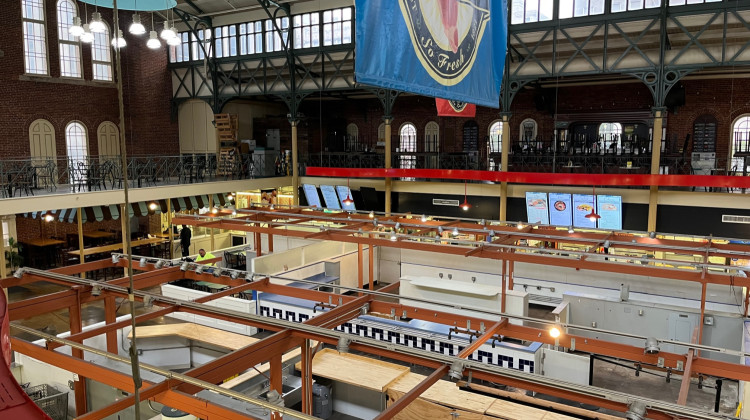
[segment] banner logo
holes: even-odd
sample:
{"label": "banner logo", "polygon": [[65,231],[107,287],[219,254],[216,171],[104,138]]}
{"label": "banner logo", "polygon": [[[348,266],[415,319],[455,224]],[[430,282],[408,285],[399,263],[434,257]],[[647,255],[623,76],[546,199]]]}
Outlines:
{"label": "banner logo", "polygon": [[452,109],[456,112],[463,112],[467,105],[467,103],[458,101],[450,100],[449,103]]}
{"label": "banner logo", "polygon": [[453,86],[459,83],[470,73],[477,56],[477,50],[481,42],[490,17],[489,0],[398,0],[416,54],[425,69],[435,81],[445,86]]}

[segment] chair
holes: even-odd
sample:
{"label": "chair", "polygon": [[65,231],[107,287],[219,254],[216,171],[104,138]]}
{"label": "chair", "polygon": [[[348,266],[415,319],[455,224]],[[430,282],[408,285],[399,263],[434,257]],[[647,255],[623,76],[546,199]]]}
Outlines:
{"label": "chair", "polygon": [[22,169],[10,179],[11,186],[10,187],[12,191],[11,196],[15,195],[15,191],[25,191],[27,196],[30,195],[34,195],[33,190],[34,182],[34,178],[36,174],[35,169],[29,166]]}

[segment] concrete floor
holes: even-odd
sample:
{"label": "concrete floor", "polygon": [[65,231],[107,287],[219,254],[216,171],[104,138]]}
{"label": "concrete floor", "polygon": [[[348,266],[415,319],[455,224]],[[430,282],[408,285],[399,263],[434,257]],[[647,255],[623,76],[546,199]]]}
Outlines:
{"label": "concrete floor", "polygon": [[[594,366],[594,376],[593,385],[599,387],[664,401],[675,402],[679,392],[681,376],[675,376],[668,384],[663,372],[654,371],[652,375],[642,371],[640,376],[635,376],[635,372],[626,361],[619,362],[622,366],[596,359]],[[21,324],[52,334],[58,334],[69,330],[68,310],[61,310],[20,321]],[[693,379],[688,397],[688,406],[712,411],[714,405],[715,397],[714,380],[705,379],[703,389],[698,389],[697,379]],[[14,287],[9,290],[9,301],[13,302],[63,290],[63,288],[53,283],[38,282],[20,287]],[[724,381],[722,391],[720,411],[725,414],[733,415],[736,408],[738,389],[737,382]],[[104,320],[103,302],[97,302],[83,306],[82,317],[84,326]],[[555,316],[550,313],[551,308],[541,306],[531,305],[529,312],[530,317],[553,320]],[[168,317],[160,317],[142,325],[182,322]],[[126,301],[118,299],[118,316],[129,314],[129,308]],[[33,341],[39,338],[17,332],[13,334],[25,340]],[[140,314],[148,311],[140,303],[136,303],[136,313]],[[413,371],[428,375],[431,371],[415,366]],[[338,414],[333,420],[348,420],[352,417]],[[148,291],[159,293],[159,287]],[[553,397],[539,396],[546,399],[555,400]],[[616,413],[602,410],[612,415]],[[265,334],[261,333],[259,339]]]}

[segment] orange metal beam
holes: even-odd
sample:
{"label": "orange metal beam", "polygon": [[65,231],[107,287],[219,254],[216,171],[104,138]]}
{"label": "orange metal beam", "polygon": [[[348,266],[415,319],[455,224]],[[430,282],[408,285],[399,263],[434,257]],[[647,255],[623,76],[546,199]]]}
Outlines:
{"label": "orange metal beam", "polygon": [[[689,348],[687,355],[687,361],[686,361],[682,377],[682,380],[677,400],[677,404],[686,405],[688,393],[689,391],[692,373],[692,363],[696,353],[694,348]],[[698,338],[699,333],[697,328],[693,331],[692,342],[695,343]]]}
{"label": "orange metal beam", "polygon": [[494,336],[500,330],[502,326],[508,324],[508,320],[509,319],[505,318],[498,322],[493,325],[481,336],[475,340],[468,346],[463,349],[458,355],[459,358],[466,358],[470,356],[484,344]]}
{"label": "orange metal beam", "polygon": [[[112,415],[119,413],[121,411],[136,405],[135,395],[134,394],[104,407],[81,416],[77,417],[77,420],[100,420]],[[139,403],[148,399],[154,399],[156,396],[165,392],[171,388],[171,380],[168,379],[155,385],[147,386],[138,393],[140,398]]]}
{"label": "orange metal beam", "polygon": [[377,420],[389,420],[395,417],[401,411],[444,376],[448,373],[449,368],[447,365],[443,365],[423,380],[408,392],[389,406],[374,419]]}
{"label": "orange metal beam", "polygon": [[161,394],[157,395],[154,399],[161,404],[171,407],[176,407],[201,419],[212,420],[235,420],[243,418],[257,418],[246,412],[239,412],[198,397],[174,390],[169,390]]}

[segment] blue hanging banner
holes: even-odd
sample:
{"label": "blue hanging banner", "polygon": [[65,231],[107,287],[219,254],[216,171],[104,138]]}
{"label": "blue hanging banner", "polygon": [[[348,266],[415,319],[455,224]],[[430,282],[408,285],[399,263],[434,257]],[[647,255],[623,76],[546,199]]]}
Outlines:
{"label": "blue hanging banner", "polygon": [[[145,11],[150,11],[167,10],[176,6],[177,4],[176,0],[117,0],[118,10]],[[81,2],[100,7],[112,9],[113,7],[113,0],[80,0]]]}
{"label": "blue hanging banner", "polygon": [[359,83],[497,108],[507,45],[507,0],[356,0],[356,44],[355,77]]}

